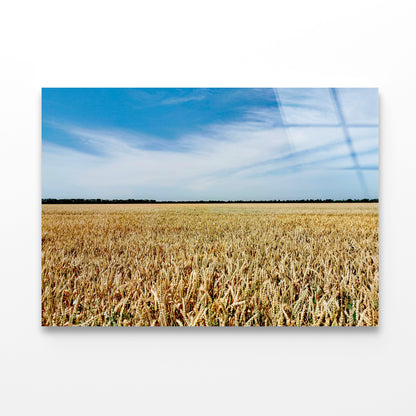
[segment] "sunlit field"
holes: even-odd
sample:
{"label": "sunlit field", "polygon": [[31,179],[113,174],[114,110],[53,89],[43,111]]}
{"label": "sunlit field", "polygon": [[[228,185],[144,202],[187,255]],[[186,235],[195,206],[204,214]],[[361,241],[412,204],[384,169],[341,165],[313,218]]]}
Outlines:
{"label": "sunlit field", "polygon": [[193,204],[105,205],[42,205],[42,325],[52,326],[378,326],[378,204],[315,204]]}

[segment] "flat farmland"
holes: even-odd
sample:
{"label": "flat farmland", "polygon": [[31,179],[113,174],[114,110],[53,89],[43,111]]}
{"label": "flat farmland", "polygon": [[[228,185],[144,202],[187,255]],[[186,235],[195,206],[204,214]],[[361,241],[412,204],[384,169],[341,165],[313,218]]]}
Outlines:
{"label": "flat farmland", "polygon": [[292,204],[164,204],[42,205],[42,325],[47,326],[378,326],[378,280],[379,272],[378,249],[378,204],[366,203]]}

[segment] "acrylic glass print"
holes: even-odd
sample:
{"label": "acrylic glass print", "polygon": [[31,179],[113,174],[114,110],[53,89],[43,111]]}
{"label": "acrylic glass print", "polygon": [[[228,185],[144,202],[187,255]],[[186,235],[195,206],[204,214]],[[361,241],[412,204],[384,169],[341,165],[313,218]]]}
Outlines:
{"label": "acrylic glass print", "polygon": [[377,326],[379,317],[378,200],[378,89],[297,88],[141,89],[87,89],[45,88],[42,94],[42,326]]}

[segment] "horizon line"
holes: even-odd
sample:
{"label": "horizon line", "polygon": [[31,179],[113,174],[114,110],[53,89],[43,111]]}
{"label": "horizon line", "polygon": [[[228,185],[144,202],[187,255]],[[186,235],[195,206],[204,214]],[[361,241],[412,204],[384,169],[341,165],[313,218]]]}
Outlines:
{"label": "horizon line", "polygon": [[41,203],[44,204],[170,204],[206,204],[221,203],[225,204],[236,203],[378,203],[380,198],[364,198],[332,199],[328,198],[324,199],[290,199],[282,200],[278,199],[260,200],[160,200],[160,201],[153,199],[135,199],[131,198],[127,199],[112,199],[90,198],[42,198]]}

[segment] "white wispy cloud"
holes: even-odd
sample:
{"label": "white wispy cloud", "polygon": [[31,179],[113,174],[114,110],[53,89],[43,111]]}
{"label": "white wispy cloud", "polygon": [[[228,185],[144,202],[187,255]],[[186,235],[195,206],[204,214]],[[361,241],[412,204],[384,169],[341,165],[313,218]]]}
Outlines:
{"label": "white wispy cloud", "polygon": [[161,100],[160,104],[163,105],[175,105],[185,103],[191,101],[200,101],[205,99],[205,95],[187,95],[189,96],[176,97],[172,97],[165,99]]}
{"label": "white wispy cloud", "polygon": [[327,88],[287,88],[275,90],[281,103],[281,109],[285,122],[289,124],[336,124],[339,122],[334,105],[329,92]]}
{"label": "white wispy cloud", "polygon": [[346,122],[352,124],[356,123],[359,124],[378,124],[378,90],[375,88],[359,88],[355,89],[339,89],[340,99]]}
{"label": "white wispy cloud", "polygon": [[160,89],[156,88],[151,91],[145,91],[142,89],[132,89],[128,90],[128,95],[136,101],[136,108],[138,108],[180,105],[188,102],[197,101],[201,101],[205,99],[209,93],[209,91],[202,89],[173,89],[177,93],[174,96],[167,94],[165,89]]}

